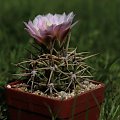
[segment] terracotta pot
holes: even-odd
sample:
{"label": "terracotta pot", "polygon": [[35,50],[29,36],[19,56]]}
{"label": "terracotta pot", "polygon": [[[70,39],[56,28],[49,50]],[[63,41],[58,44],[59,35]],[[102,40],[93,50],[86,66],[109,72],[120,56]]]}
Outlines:
{"label": "terracotta pot", "polygon": [[[105,88],[104,84],[95,81],[91,81],[96,84],[101,84],[101,86],[97,88],[83,93],[73,98],[70,98],[66,100],[57,100],[45,97],[32,94],[24,92],[22,92],[13,88],[7,88],[6,86],[6,96],[8,107],[9,112],[9,116],[10,120],[52,120],[50,110],[51,110],[54,115],[57,115],[57,120],[98,120],[100,111],[100,107],[104,99],[104,92]],[[21,82],[14,82],[9,85],[14,85],[19,83]]]}

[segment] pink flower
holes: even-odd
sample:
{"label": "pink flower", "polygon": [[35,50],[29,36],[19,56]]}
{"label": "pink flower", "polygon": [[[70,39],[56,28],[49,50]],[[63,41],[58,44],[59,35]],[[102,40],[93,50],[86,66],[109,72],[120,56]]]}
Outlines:
{"label": "pink flower", "polygon": [[62,15],[58,14],[53,15],[49,13],[50,14],[44,15],[46,16],[39,15],[32,21],[34,22],[30,21],[27,24],[26,22],[24,23],[26,27],[27,28],[25,28],[32,37],[35,38],[36,42],[40,44],[49,45],[51,40],[56,40],[60,41],[60,43],[64,42],[65,39],[69,32],[71,28],[72,23],[74,16],[73,12],[72,12],[67,15],[64,12]]}

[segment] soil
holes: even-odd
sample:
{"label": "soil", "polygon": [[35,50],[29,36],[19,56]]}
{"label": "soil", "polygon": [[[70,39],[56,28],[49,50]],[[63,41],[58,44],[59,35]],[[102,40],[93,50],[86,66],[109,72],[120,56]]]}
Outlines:
{"label": "soil", "polygon": [[76,96],[78,94],[80,94],[90,90],[95,89],[101,86],[101,84],[95,84],[90,81],[86,81],[88,80],[81,82],[81,86],[76,85],[76,88],[71,91],[72,92],[67,92],[63,91],[57,92],[50,95],[48,95],[48,94],[43,92],[39,90],[35,90],[34,92],[31,92],[30,89],[27,88],[30,86],[25,83],[22,83],[14,85],[11,86],[11,85],[6,86],[9,88],[13,88],[21,91],[24,92],[32,93],[33,94],[43,96],[50,98],[57,99],[66,99]]}

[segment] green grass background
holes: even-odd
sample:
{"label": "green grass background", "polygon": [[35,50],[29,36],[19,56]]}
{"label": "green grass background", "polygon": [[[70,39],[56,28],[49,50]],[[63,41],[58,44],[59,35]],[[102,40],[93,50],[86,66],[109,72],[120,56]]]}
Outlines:
{"label": "green grass background", "polygon": [[[120,0],[0,0],[0,85],[2,86],[12,80],[11,74],[17,72],[16,68],[11,63],[16,63],[23,60],[27,52],[25,49],[30,47],[30,43],[32,39],[29,36],[24,29],[23,21],[28,21],[29,19],[33,20],[35,16],[39,14],[56,13],[61,13],[65,12],[68,13],[72,11],[76,14],[75,20],[79,20],[79,23],[73,28],[72,33],[71,42],[70,46],[75,47],[77,46],[79,52],[84,51],[88,51],[92,53],[98,53],[100,54],[93,58],[88,63],[96,69],[93,72],[96,80],[106,83],[106,96],[101,113],[101,117],[100,120],[120,120]],[[2,115],[2,110],[0,110]]]}

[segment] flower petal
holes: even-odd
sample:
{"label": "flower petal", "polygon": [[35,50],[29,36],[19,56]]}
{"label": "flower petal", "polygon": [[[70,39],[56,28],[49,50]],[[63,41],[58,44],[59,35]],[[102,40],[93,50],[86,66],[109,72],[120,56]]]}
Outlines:
{"label": "flower petal", "polygon": [[68,14],[67,18],[67,22],[72,22],[73,19],[75,15],[74,16],[73,12],[72,12]]}
{"label": "flower petal", "polygon": [[30,35],[34,38],[35,38],[35,40],[41,44],[43,44],[47,46],[49,46],[50,42],[51,41],[56,39],[57,40],[58,40],[63,43],[63,42],[65,39],[65,38],[69,32],[71,28],[71,26],[74,16],[73,12],[72,12],[67,15],[65,14],[67,13],[59,14],[54,14],[54,15],[49,13],[45,15],[41,16],[43,15],[39,15],[32,21],[34,22],[30,21],[28,23],[24,23],[26,27],[26,29]]}

